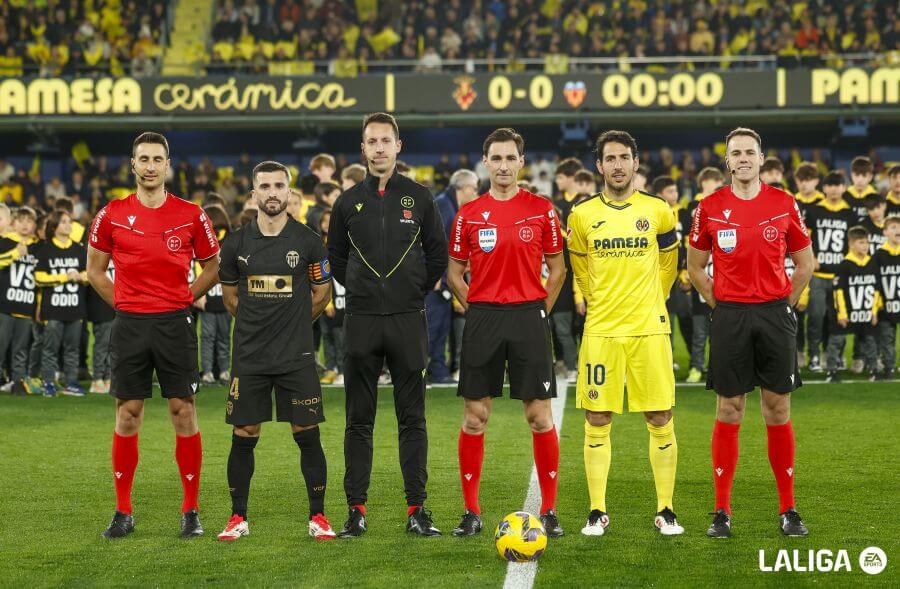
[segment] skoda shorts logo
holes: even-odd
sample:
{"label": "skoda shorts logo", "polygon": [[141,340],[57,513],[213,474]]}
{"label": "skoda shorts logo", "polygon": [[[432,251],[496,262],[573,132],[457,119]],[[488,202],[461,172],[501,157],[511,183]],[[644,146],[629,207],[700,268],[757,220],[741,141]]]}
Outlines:
{"label": "skoda shorts logo", "polygon": [[717,242],[720,249],[725,253],[730,253],[736,248],[737,242],[736,229],[717,230]]}
{"label": "skoda shorts logo", "polygon": [[299,263],[300,257],[297,251],[292,250],[286,253],[286,261],[290,268],[295,268]]}
{"label": "skoda shorts logo", "polygon": [[478,235],[480,248],[486,253],[488,253],[492,251],[496,245],[497,241],[497,228],[488,228],[486,229],[479,229]]}
{"label": "skoda shorts logo", "polygon": [[775,241],[778,236],[778,230],[774,226],[768,225],[763,231],[763,235],[766,240],[770,242]]}
{"label": "skoda shorts logo", "polygon": [[166,244],[170,251],[176,252],[181,249],[182,243],[181,239],[177,236],[172,236],[167,239]]}
{"label": "skoda shorts logo", "polygon": [[645,232],[649,230],[650,226],[649,222],[646,218],[642,217],[636,220],[635,225],[636,229],[641,232]]}
{"label": "skoda shorts logo", "polygon": [[525,226],[520,229],[518,234],[520,238],[523,242],[529,242],[533,239],[534,235],[532,228]]}
{"label": "skoda shorts logo", "polygon": [[413,207],[414,205],[414,200],[412,197],[408,196],[403,196],[401,199],[401,204],[403,207],[408,209]]}

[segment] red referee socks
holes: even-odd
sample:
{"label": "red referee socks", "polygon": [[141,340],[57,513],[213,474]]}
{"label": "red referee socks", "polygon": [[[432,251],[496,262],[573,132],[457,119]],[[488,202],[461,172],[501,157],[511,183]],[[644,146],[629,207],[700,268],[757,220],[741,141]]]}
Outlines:
{"label": "red referee socks", "polygon": [[541,433],[533,432],[533,447],[534,459],[541,491],[541,503],[540,514],[544,514],[548,509],[555,509],[557,495],[559,458],[560,454],[559,441],[556,428],[555,427],[548,431]]}
{"label": "red referee socks", "polygon": [[198,500],[200,477],[202,461],[202,447],[200,431],[191,436],[176,436],[176,446],[175,453],[184,493],[182,508],[183,513],[198,509]]}
{"label": "red referee socks", "polygon": [[768,455],[771,467],[775,476],[780,502],[780,509],[779,513],[783,513],[787,510],[795,506],[794,493],[794,476],[795,440],[791,421],[781,425],[767,425]]}
{"label": "red referee socks", "polygon": [[112,463],[116,496],[116,510],[127,515],[132,513],[131,493],[135,472],[139,457],[138,450],[138,434],[126,437],[114,432],[112,447]]}
{"label": "red referee socks", "polygon": [[484,454],[484,434],[473,435],[461,430],[459,435],[458,446],[458,452],[461,482],[466,509],[480,515],[479,490]]}
{"label": "red referee socks", "polygon": [[723,509],[730,515],[732,511],[730,501],[731,490],[739,454],[739,432],[740,424],[730,424],[716,420],[713,428],[711,448],[715,494],[715,510]]}

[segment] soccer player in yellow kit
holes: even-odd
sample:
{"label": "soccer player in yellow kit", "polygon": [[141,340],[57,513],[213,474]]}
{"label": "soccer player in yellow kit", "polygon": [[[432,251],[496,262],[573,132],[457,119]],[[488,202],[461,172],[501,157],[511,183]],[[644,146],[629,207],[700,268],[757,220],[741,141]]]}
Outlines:
{"label": "soccer player in yellow kit", "polygon": [[587,300],[587,314],[580,354],[576,406],[586,410],[584,458],[592,510],[582,534],[600,537],[609,524],[605,499],[611,456],[610,432],[613,413],[623,413],[625,380],[628,384],[628,410],[644,413],[650,435],[649,454],[659,500],[654,524],[662,535],[679,535],[685,530],[677,523],[672,501],[677,461],[677,446],[672,415],[675,387],[669,336],[671,330],[665,300],[677,273],[677,238],[673,211],[663,199],[633,188],[633,179],[639,165],[636,141],[624,131],[606,131],[596,141],[597,168],[605,180],[605,190],[574,206],[568,220],[568,243],[574,277]]}

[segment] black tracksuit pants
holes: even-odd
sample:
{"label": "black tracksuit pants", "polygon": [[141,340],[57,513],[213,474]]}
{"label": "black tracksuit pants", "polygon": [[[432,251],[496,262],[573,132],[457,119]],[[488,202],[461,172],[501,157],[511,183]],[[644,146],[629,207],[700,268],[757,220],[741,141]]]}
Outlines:
{"label": "black tracksuit pants", "polygon": [[393,381],[395,410],[398,423],[400,465],[404,481],[404,489],[408,505],[422,505],[426,498],[427,466],[427,438],[425,412],[425,384],[424,373],[427,363],[427,329],[424,311],[386,315],[347,314],[345,318],[345,348],[344,371],[346,397],[345,460],[346,468],[344,485],[349,505],[365,504],[371,475],[373,455],[373,433],[377,404],[377,384],[385,359]]}

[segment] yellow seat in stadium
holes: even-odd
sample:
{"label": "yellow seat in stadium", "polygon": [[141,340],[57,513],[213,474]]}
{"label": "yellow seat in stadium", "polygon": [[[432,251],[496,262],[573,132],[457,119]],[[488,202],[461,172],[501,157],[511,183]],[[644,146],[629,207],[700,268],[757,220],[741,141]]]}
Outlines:
{"label": "yellow seat in stadium", "polygon": [[27,55],[31,58],[31,60],[37,63],[46,63],[50,57],[50,49],[46,44],[42,43],[36,43],[28,44],[26,50]]}
{"label": "yellow seat in stadium", "polygon": [[355,77],[358,75],[359,67],[359,62],[355,59],[335,59],[332,63],[333,75],[337,77]]}
{"label": "yellow seat in stadium", "polygon": [[70,57],[69,47],[66,45],[59,44],[61,45],[54,46],[57,51],[60,66],[65,65],[69,61]]}
{"label": "yellow seat in stadium", "polygon": [[262,52],[266,59],[270,59],[274,56],[275,46],[273,43],[264,41],[259,44],[258,47]]}
{"label": "yellow seat in stadium", "polygon": [[256,44],[254,39],[252,37],[245,39],[243,39],[233,46],[235,59],[251,60],[255,54],[256,50]]}
{"label": "yellow seat in stadium", "polygon": [[22,76],[24,72],[22,66],[23,62],[21,57],[6,57],[0,56],[0,76],[5,77],[9,77]]}

